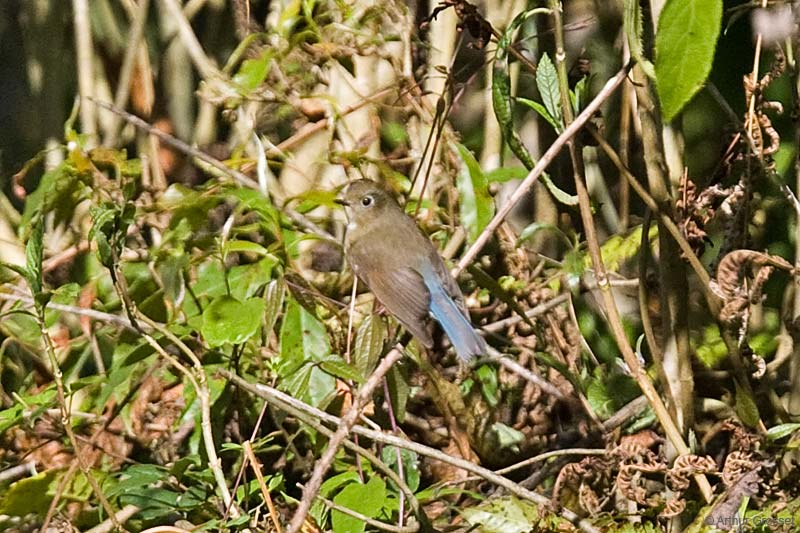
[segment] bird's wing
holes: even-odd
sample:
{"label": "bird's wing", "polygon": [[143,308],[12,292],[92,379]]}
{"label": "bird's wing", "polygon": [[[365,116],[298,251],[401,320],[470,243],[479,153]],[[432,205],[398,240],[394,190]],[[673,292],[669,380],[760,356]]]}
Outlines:
{"label": "bird's wing", "polygon": [[401,324],[427,347],[431,347],[433,343],[430,328],[429,313],[430,295],[420,274],[411,268],[405,267],[383,270],[377,275],[375,270],[367,272],[362,278],[376,297]]}

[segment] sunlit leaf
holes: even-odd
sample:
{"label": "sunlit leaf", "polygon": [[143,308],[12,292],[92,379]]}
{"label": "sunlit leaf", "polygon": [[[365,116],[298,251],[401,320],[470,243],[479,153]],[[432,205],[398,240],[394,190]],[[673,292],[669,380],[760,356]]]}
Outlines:
{"label": "sunlit leaf", "polygon": [[[350,483],[335,496],[333,500],[336,504],[350,509],[370,518],[376,517],[382,509],[386,495],[386,487],[384,482],[381,478],[374,476],[365,484],[357,483]],[[367,525],[362,521],[333,509],[330,515],[333,533],[362,533]]]}
{"label": "sunlit leaf", "polygon": [[655,39],[655,69],[658,91],[665,121],[670,121],[680,112],[688,101],[700,90],[711,70],[715,50],[721,27],[723,0],[667,0],[659,17],[658,28]]}
{"label": "sunlit leaf", "polygon": [[261,323],[261,318],[264,311],[264,301],[259,298],[250,298],[244,301],[240,301],[230,296],[222,296],[214,300],[203,312],[203,324],[201,330],[206,341],[212,347],[220,346],[226,344],[241,344],[256,334]]}

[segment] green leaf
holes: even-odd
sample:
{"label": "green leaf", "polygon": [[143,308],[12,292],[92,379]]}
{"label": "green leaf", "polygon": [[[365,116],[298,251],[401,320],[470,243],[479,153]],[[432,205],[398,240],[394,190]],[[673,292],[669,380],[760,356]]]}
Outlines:
{"label": "green leaf", "polygon": [[623,13],[623,26],[626,38],[628,42],[631,56],[641,67],[647,76],[651,79],[655,79],[655,72],[653,64],[645,57],[642,37],[643,33],[643,25],[640,0],[624,0]]}
{"label": "green leaf", "polygon": [[521,167],[502,167],[486,172],[485,175],[488,183],[503,183],[514,180],[520,180],[525,178],[529,173],[528,169]]}
{"label": "green leaf", "polygon": [[461,144],[457,144],[457,149],[463,163],[457,178],[457,187],[459,195],[459,202],[461,222],[467,229],[467,237],[469,242],[474,242],[493,217],[495,210],[494,201],[488,190],[488,182],[479,164],[471,152]]}
{"label": "green leaf", "polygon": [[39,215],[34,217],[32,230],[30,235],[26,244],[26,259],[27,281],[34,296],[42,292],[42,268],[43,250],[44,220],[43,216]]}
{"label": "green leaf", "polygon": [[317,406],[324,404],[335,392],[335,379],[314,364],[325,360],[330,353],[330,346],[327,331],[321,322],[292,297],[288,302],[280,332],[280,351],[281,355],[278,373],[285,380],[282,385],[288,392]]}
{"label": "green leaf", "polygon": [[23,479],[12,484],[5,492],[0,503],[0,514],[15,516],[25,516],[33,513],[44,516],[47,512],[53,497],[53,493],[50,489],[55,483],[57,476],[64,475],[64,471],[60,471],[56,469],[52,469],[34,476]]}
{"label": "green leaf", "polygon": [[[373,476],[366,484],[352,483],[348,485],[334,497],[333,502],[341,506],[348,508],[370,518],[378,516],[386,498],[386,488],[385,483],[381,478]],[[330,513],[333,533],[363,533],[367,525],[360,520],[335,510]]]}
{"label": "green leaf", "polygon": [[372,372],[377,364],[378,360],[382,354],[387,332],[384,322],[377,314],[370,314],[363,319],[356,333],[352,352],[353,358],[353,363],[362,376],[367,376]]}
{"label": "green leaf", "polygon": [[501,450],[509,449],[515,452],[519,450],[519,444],[525,440],[524,434],[513,428],[502,423],[496,422],[490,427],[495,434],[498,441],[498,445]]}
{"label": "green leaf", "polygon": [[549,123],[553,127],[556,132],[560,131],[561,126],[557,120],[550,114],[543,104],[523,97],[517,97],[516,101],[525,105],[532,109]]}
{"label": "green leaf", "polygon": [[655,70],[659,95],[665,121],[671,121],[702,86],[711,70],[716,46],[721,27],[722,9],[722,0],[668,0],[660,14],[655,42]]}
{"label": "green leaf", "polygon": [[559,134],[563,129],[563,122],[560,101],[560,93],[556,69],[546,52],[541,58],[536,70],[536,81],[538,89],[544,105],[549,115],[555,123],[554,126]]}
{"label": "green leaf", "polygon": [[266,287],[264,299],[265,301],[265,331],[271,332],[276,322],[282,308],[285,295],[285,285],[282,279],[277,279],[271,281]]}
{"label": "green leaf", "polygon": [[250,93],[264,82],[269,72],[270,64],[273,58],[273,53],[269,48],[265,48],[261,57],[244,60],[238,71],[233,77],[233,82],[241,87],[245,95]]}
{"label": "green leaf", "polygon": [[313,361],[322,361],[330,352],[330,346],[326,329],[324,325],[295,299],[291,297],[288,302],[280,333],[280,349],[281,357],[284,362],[299,365],[304,362]]}
{"label": "green leaf", "polygon": [[[534,169],[536,162],[522,142],[514,126],[513,119],[511,89],[508,58],[508,50],[511,45],[514,33],[519,26],[530,16],[540,13],[549,13],[549,9],[537,8],[518,14],[507,28],[499,40],[496,50],[492,78],[492,102],[494,111],[506,142],[512,151],[528,170]],[[561,190],[554,184],[546,173],[542,173],[539,179],[546,187],[556,200],[565,205],[577,205],[578,201],[577,196],[570,195]]]}
{"label": "green leaf", "polygon": [[[360,478],[358,473],[354,471],[347,471],[333,476],[329,478],[321,485],[319,493],[322,497],[330,499],[331,495],[338,489],[343,486],[355,482],[360,482]],[[325,523],[328,511],[328,507],[320,500],[315,498],[309,513],[316,521],[319,524]]]}
{"label": "green leaf", "polygon": [[223,252],[226,257],[229,253],[238,252],[251,253],[263,256],[272,256],[267,249],[259,244],[250,241],[232,240],[225,243]]}
{"label": "green leaf", "polygon": [[483,396],[490,407],[494,407],[498,405],[500,399],[499,392],[497,371],[491,365],[481,365],[475,372],[477,378],[481,385],[481,389]]}
{"label": "green leaf", "polygon": [[320,363],[320,368],[330,375],[346,380],[351,380],[357,383],[363,383],[365,377],[356,368],[342,360],[337,356],[333,356]]}
{"label": "green leaf", "polygon": [[[535,505],[520,500],[512,496],[500,498],[496,498],[480,505],[462,509],[460,513],[471,526],[484,533],[526,533],[531,531],[532,524],[539,524],[541,518]],[[558,528],[547,528],[547,530],[557,530]]]}
{"label": "green leaf", "polygon": [[409,384],[400,366],[394,365],[389,371],[387,375],[387,383],[389,390],[390,399],[396,420],[401,423],[405,420],[406,408],[411,389]]}
{"label": "green leaf", "polygon": [[[389,445],[384,447],[381,454],[383,462],[399,474],[398,463],[398,450],[403,467],[402,471],[406,484],[412,492],[416,492],[420,484],[421,475],[419,465],[419,459],[417,454],[410,450],[398,448]],[[390,487],[394,487],[394,484],[389,480]]]}
{"label": "green leaf", "polygon": [[800,423],[785,423],[770,428],[767,432],[767,438],[770,440],[778,440],[787,436],[799,430],[800,430]]}
{"label": "green leaf", "polygon": [[259,298],[249,298],[243,302],[229,296],[217,297],[204,311],[201,331],[205,339],[212,348],[226,344],[241,344],[256,334],[261,323],[261,318],[264,312],[265,305],[263,300]]}

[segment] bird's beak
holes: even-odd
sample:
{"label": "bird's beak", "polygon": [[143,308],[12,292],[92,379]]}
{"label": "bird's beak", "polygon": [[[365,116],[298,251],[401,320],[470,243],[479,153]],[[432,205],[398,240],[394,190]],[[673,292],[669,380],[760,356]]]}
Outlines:
{"label": "bird's beak", "polygon": [[336,203],[343,206],[349,206],[350,204],[351,203],[342,198],[337,198],[333,200]]}

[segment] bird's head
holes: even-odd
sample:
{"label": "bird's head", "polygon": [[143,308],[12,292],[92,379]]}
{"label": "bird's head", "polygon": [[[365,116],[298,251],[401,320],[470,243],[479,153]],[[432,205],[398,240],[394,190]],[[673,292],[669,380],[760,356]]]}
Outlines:
{"label": "bird's head", "polygon": [[386,217],[387,213],[399,207],[390,193],[376,182],[364,178],[350,183],[344,190],[336,202],[344,206],[349,223],[354,226],[361,227],[368,225],[373,221]]}

